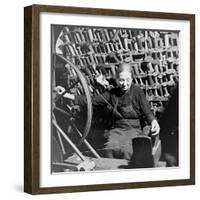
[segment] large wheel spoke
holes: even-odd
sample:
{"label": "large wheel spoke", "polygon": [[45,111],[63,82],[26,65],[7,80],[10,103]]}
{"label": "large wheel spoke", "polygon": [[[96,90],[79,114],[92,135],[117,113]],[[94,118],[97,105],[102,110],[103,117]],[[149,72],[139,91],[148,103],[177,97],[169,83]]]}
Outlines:
{"label": "large wheel spoke", "polygon": [[66,92],[68,92],[73,88],[79,83],[79,80],[78,80],[74,82],[71,86],[66,89]]}

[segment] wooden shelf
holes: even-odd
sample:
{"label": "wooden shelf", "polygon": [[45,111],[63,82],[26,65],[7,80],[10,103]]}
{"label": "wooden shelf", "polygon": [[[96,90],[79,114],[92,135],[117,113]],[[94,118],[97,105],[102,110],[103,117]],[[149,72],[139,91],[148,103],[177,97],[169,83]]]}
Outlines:
{"label": "wooden shelf", "polygon": [[[129,62],[133,67],[135,74],[134,82],[139,85],[145,91],[153,90],[152,91],[153,98],[146,97],[151,102],[166,102],[170,97],[169,88],[175,87],[179,77],[178,66],[179,68],[179,46],[178,33],[167,31],[156,31],[142,30],[110,28],[75,27],[65,27],[59,39],[64,41],[59,48],[63,50],[63,55],[67,57],[80,68],[87,78],[94,78],[93,74],[97,74],[101,73],[107,77],[115,76],[116,67],[112,67],[123,62]],[[155,90],[160,90],[159,95],[155,94]],[[159,110],[155,105],[154,110]],[[87,81],[90,84],[94,81]],[[93,91],[93,95],[97,92]]]}

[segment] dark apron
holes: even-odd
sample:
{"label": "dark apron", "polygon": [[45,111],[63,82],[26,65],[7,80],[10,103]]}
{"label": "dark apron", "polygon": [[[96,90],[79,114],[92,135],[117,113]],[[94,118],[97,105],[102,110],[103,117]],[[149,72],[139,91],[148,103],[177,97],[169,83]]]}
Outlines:
{"label": "dark apron", "polygon": [[[107,134],[108,140],[106,144],[105,143],[105,147],[107,154],[107,156],[111,158],[118,158],[130,160],[133,154],[132,141],[133,138],[138,136],[138,135],[142,134],[142,131],[139,119],[126,119],[122,118],[114,122],[113,127]],[[133,108],[132,103],[129,103],[131,104],[121,108],[122,112],[135,112]],[[115,106],[114,107],[114,111],[117,107],[117,105],[118,101],[117,101]]]}

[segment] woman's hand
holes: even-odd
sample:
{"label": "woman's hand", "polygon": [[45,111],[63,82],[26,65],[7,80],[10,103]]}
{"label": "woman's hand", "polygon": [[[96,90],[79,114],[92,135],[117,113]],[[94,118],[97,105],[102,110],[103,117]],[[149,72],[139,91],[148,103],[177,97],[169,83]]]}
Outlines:
{"label": "woman's hand", "polygon": [[154,119],[151,123],[151,130],[152,134],[150,135],[154,136],[158,135],[160,130],[160,127],[157,121],[157,120]]}
{"label": "woman's hand", "polygon": [[71,100],[75,100],[75,95],[73,94],[71,94],[67,92],[65,93],[65,90],[66,91],[64,87],[60,86],[57,86],[54,90],[56,91],[58,95],[62,95],[64,92],[65,94],[62,96],[64,97]]}
{"label": "woman's hand", "polygon": [[96,78],[97,83],[98,83],[104,87],[105,87],[105,88],[109,86],[109,83],[102,74],[100,75]]}

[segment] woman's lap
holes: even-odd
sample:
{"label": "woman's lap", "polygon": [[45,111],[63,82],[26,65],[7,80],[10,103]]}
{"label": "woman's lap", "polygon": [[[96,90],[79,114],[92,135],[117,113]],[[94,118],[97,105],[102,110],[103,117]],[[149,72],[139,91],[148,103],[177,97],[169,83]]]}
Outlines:
{"label": "woman's lap", "polygon": [[111,151],[114,158],[121,158],[130,160],[133,153],[132,143],[132,139],[136,137],[142,133],[141,129],[138,129],[134,128],[126,130],[127,129],[118,128],[114,128],[109,131],[108,141],[107,142],[105,145],[105,149],[109,150],[111,156]]}

